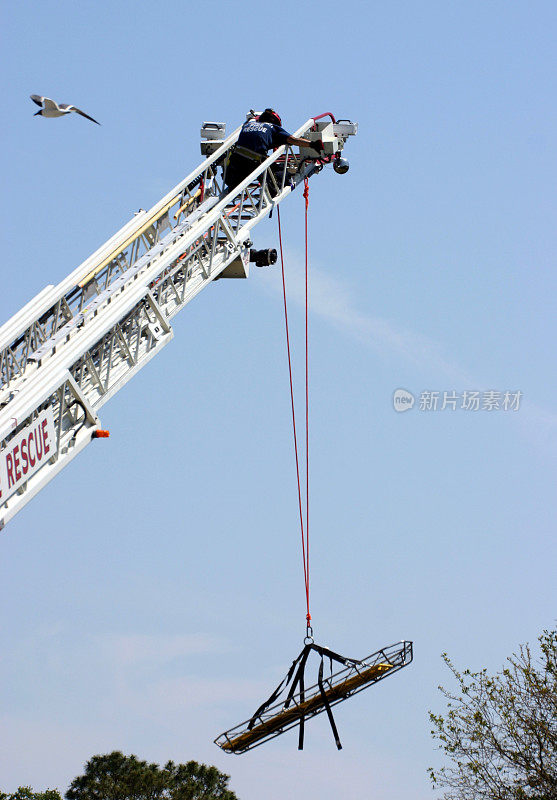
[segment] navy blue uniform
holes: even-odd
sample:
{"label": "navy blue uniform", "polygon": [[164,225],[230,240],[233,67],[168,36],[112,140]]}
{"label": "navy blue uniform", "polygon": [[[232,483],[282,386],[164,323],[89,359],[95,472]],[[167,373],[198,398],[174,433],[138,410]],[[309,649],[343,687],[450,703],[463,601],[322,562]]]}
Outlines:
{"label": "navy blue uniform", "polygon": [[243,124],[238,138],[236,150],[231,154],[226,170],[226,185],[228,192],[243,181],[267,156],[269,150],[276,148],[286,143],[291,134],[281,127],[267,122],[259,122],[255,120],[248,120]]}
{"label": "navy blue uniform", "polygon": [[259,122],[255,120],[248,120],[243,125],[240,132],[238,140],[238,145],[258,153],[266,156],[268,151],[285,144],[290,135],[285,129],[271,123],[265,122]]}

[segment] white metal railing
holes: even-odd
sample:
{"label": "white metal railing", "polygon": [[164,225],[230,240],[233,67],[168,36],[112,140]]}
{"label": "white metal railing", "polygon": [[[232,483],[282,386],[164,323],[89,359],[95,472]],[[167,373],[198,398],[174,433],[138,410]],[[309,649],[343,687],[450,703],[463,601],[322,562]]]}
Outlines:
{"label": "white metal railing", "polygon": [[[150,210],[130,221],[58,286],[47,288],[0,329],[0,528],[90,441],[99,422],[97,411],[174,336],[169,320],[208,284],[225,272],[233,262],[239,266],[234,274],[248,275],[251,229],[307,177],[322,168],[315,158],[295,153],[290,144],[278,148],[235,188],[226,194],[218,170],[238,138],[239,128],[208,158]],[[51,409],[56,422],[56,450],[46,465],[26,480],[10,486],[2,485],[2,458],[43,410]],[[308,134],[314,123],[311,118],[294,133],[297,138]]]}

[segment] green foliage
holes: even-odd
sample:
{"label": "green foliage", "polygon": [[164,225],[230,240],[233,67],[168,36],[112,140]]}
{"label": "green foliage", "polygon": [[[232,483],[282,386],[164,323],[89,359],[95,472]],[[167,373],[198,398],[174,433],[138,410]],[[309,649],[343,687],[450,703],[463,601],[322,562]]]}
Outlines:
{"label": "green foliage", "polygon": [[227,788],[229,777],[213,767],[191,761],[184,764],[174,764],[171,760],[162,768],[156,764],[138,760],[136,756],[124,756],[119,750],[108,754],[95,756],[87,762],[84,774],[74,779],[65,795],[67,800],[238,800],[234,792]]}
{"label": "green foliage", "polygon": [[543,632],[539,638],[540,654],[534,660],[529,645],[521,646],[518,653],[508,658],[506,668],[494,676],[488,675],[485,669],[479,672],[458,671],[445,653],[443,659],[457,681],[459,691],[453,694],[439,687],[447,701],[447,709],[444,715],[429,714],[433,727],[431,733],[452,766],[429,770],[433,786],[448,789],[444,796],[448,800],[555,800],[557,796],[557,630]]}
{"label": "green foliage", "polygon": [[43,792],[35,792],[29,787],[19,787],[15,793],[11,794],[0,792],[0,800],[62,800],[60,793],[56,790],[48,789]]}

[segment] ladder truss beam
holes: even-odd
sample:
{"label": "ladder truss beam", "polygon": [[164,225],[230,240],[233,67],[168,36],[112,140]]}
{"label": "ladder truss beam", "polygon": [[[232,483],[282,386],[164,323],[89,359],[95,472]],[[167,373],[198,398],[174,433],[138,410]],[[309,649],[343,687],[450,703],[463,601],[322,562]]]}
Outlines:
{"label": "ladder truss beam", "polygon": [[[278,148],[229,194],[224,191],[224,164],[239,135],[239,128],[193,171],[148,212],[142,210],[57,287],[48,286],[0,329],[0,528],[91,439],[94,426],[100,424],[96,412],[173,337],[170,320],[209,283],[222,275],[248,277],[250,231],[302,182],[323,167],[287,145]],[[24,481],[2,471],[2,459],[31,427],[38,414],[49,406],[58,417],[55,452],[47,465]],[[314,123],[312,118],[296,131],[295,137],[310,136]],[[341,149],[348,135],[339,125],[338,145]],[[85,416],[74,413],[77,404],[90,410]]]}

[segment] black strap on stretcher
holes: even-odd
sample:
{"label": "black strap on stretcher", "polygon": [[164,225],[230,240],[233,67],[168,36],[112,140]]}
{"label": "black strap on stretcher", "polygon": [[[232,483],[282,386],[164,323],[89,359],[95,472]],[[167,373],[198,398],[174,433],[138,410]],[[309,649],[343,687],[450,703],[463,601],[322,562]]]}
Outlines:
{"label": "black strap on stretcher", "polygon": [[[324,663],[324,658],[329,658],[332,673],[332,662],[335,661],[346,666],[361,664],[361,661],[345,657],[311,641],[305,644],[303,649],[293,662],[287,674],[271,695],[255,712],[248,723],[248,730],[252,730],[255,726],[260,715],[268,708],[273,705],[285,688],[290,684],[288,694],[284,704],[284,709],[288,708],[298,689],[301,703],[305,701],[305,682],[304,677],[307,660],[312,650],[318,653],[321,657],[318,675],[318,685],[338,751],[342,747],[330,705],[328,701],[323,681]],[[303,751],[305,714],[302,713],[300,719],[298,749]]]}

